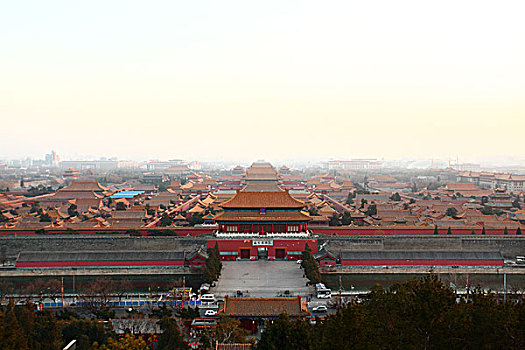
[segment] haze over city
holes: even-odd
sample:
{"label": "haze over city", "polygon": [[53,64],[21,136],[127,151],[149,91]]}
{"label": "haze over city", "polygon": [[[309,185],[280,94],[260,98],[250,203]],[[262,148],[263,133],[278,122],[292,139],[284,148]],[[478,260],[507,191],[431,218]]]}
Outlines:
{"label": "haze over city", "polygon": [[525,123],[525,49],[522,38],[525,28],[522,18],[525,8],[522,2],[445,1],[437,3],[415,1],[333,2],[324,5],[314,1],[262,2],[140,2],[128,1],[73,3],[68,1],[34,2],[4,2],[0,7],[0,115],[3,131],[0,140],[0,157],[38,157],[54,148],[65,160],[92,156],[114,156],[124,159],[176,158],[195,159],[317,159],[361,157],[384,158],[459,158],[478,160],[484,157],[512,159],[511,163],[522,162],[525,152],[521,144]]}
{"label": "haze over city", "polygon": [[492,349],[525,349],[525,89],[525,1],[419,0],[324,1],[245,1],[30,0],[0,2],[0,350],[147,350]]}

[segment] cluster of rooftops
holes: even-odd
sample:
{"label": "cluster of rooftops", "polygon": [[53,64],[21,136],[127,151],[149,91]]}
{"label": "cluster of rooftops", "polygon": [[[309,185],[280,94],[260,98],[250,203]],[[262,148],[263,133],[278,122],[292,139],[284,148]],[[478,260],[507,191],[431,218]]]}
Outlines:
{"label": "cluster of rooftops", "polygon": [[[513,194],[501,189],[483,189],[473,182],[449,183],[435,190],[424,189],[417,193],[408,192],[397,186],[400,182],[391,175],[373,175],[366,182],[367,190],[349,180],[329,174],[319,174],[307,179],[292,174],[288,168],[282,168],[278,171],[268,163],[255,163],[244,171],[239,167],[233,169],[232,175],[218,178],[196,173],[188,175],[188,181],[172,180],[163,192],[151,186],[111,189],[102,185],[97,181],[73,181],[67,186],[52,193],[34,197],[0,198],[3,218],[0,228],[24,230],[53,229],[110,229],[121,230],[202,225],[214,227],[221,231],[243,232],[254,229],[259,231],[282,230],[282,226],[276,227],[232,227],[247,224],[268,225],[299,225],[299,231],[305,231],[309,228],[343,225],[353,227],[368,226],[386,227],[397,226],[454,228],[458,227],[487,228],[515,230],[525,224],[525,212],[513,207],[515,198],[520,198],[521,193]],[[483,208],[500,209],[499,215],[483,212]]]}

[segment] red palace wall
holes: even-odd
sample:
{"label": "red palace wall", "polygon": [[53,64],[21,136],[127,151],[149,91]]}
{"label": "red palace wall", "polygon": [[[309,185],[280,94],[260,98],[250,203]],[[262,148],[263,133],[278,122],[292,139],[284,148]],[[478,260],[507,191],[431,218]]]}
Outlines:
{"label": "red palace wall", "polygon": [[[175,232],[177,236],[197,236],[211,234],[217,229],[213,228],[195,228],[192,227],[188,228],[172,228],[164,229],[166,228],[129,229],[132,231],[138,231],[143,236],[147,236],[152,235],[156,232],[160,232],[169,230]],[[45,234],[57,235],[62,234],[74,235],[79,234],[79,235],[108,234],[126,234],[128,230],[118,229],[92,228],[94,229],[86,229],[74,230],[74,232],[68,231],[64,229],[46,229]],[[40,235],[33,230],[0,229],[0,235],[19,235],[23,236],[28,235]]]}
{"label": "red palace wall", "polygon": [[[314,234],[345,236],[384,236],[407,235],[434,235],[434,227],[425,228],[417,227],[413,227],[359,227],[345,228],[337,227],[315,228],[310,229]],[[472,235],[472,229],[474,228],[475,235],[482,235],[482,228],[476,227],[468,227],[464,228],[451,228],[451,235]],[[504,229],[485,229],[486,235],[504,235]],[[448,235],[448,228],[438,228],[438,235]],[[512,228],[507,229],[508,235],[516,235],[516,229]]]}
{"label": "red palace wall", "polygon": [[[318,251],[318,245],[317,240],[311,240],[307,239],[303,240],[268,239],[264,238],[256,239],[238,240],[208,240],[207,245],[208,248],[213,248],[217,242],[220,253],[238,253],[236,254],[222,254],[222,260],[231,260],[241,256],[241,250],[245,249],[249,249],[250,253],[249,258],[254,259],[258,256],[258,248],[267,248],[268,256],[269,260],[275,258],[277,249],[284,249],[286,258],[290,260],[295,260],[300,258],[300,253],[291,255],[290,252],[303,252],[307,243],[313,254]],[[266,241],[272,241],[272,244],[262,245],[253,245],[253,241],[259,242]]]}
{"label": "red palace wall", "polygon": [[48,267],[52,268],[75,267],[100,267],[123,266],[184,266],[184,260],[178,261],[164,261],[159,261],[68,261],[32,262],[18,262],[16,267],[27,268],[39,268]]}
{"label": "red palace wall", "polygon": [[417,266],[421,265],[430,266],[451,266],[455,265],[462,266],[504,266],[504,260],[342,260],[340,265],[347,266],[384,266],[396,266],[394,265],[403,266]]}

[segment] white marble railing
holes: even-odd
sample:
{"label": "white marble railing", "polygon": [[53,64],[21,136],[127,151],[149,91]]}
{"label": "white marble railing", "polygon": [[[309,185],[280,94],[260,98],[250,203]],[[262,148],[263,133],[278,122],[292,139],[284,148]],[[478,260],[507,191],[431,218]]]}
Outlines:
{"label": "white marble railing", "polygon": [[216,237],[234,238],[239,237],[276,237],[299,238],[304,238],[310,236],[310,232],[291,232],[271,233],[267,233],[263,235],[259,233],[249,233],[227,232],[220,232],[216,231],[215,234]]}

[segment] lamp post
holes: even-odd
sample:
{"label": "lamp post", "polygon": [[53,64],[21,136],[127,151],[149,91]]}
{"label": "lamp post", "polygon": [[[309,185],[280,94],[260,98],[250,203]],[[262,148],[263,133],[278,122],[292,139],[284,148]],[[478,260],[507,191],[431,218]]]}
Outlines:
{"label": "lamp post", "polygon": [[457,269],[460,267],[457,265],[453,265],[452,267],[454,270],[454,288],[455,298],[457,298]]}
{"label": "lamp post", "polygon": [[507,283],[506,272],[504,272],[504,302],[506,302],[507,292]]}

